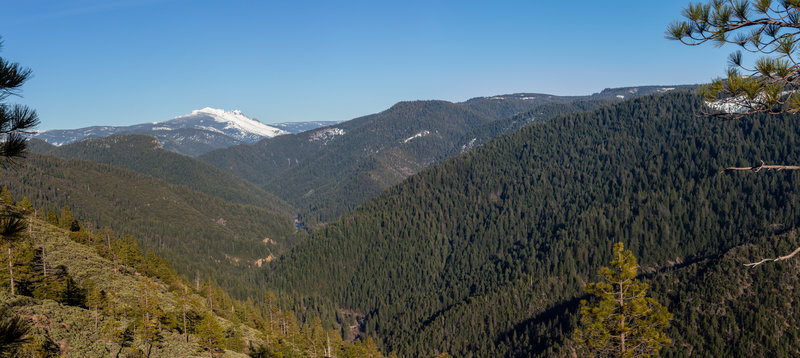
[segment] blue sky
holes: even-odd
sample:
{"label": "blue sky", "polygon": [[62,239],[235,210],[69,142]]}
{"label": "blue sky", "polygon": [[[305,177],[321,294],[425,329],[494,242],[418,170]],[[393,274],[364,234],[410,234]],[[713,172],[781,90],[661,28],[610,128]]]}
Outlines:
{"label": "blue sky", "polygon": [[346,120],[384,110],[398,101],[424,99],[463,101],[473,97],[520,92],[540,92],[564,95],[590,94],[611,87],[700,83],[722,74],[729,49],[709,46],[691,47],[663,39],[665,27],[679,16],[685,0],[633,1],[313,1],[63,0],[55,1],[31,0],[4,3],[0,19],[0,34],[5,42],[0,56],[33,69],[34,76],[23,88],[22,97],[8,100],[36,108],[42,120],[41,129],[75,128],[93,125],[121,125],[166,120],[206,106],[230,110],[237,109],[266,123],[317,120]]}

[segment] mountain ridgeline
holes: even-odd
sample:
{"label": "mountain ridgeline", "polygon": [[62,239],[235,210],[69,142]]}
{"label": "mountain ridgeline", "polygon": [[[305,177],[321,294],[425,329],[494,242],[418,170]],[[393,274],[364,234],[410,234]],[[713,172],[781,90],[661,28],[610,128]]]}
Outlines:
{"label": "mountain ridgeline", "polygon": [[[321,316],[332,323],[341,312],[355,312],[363,317],[363,331],[380,339],[382,348],[407,356],[424,356],[440,350],[464,357],[562,355],[569,354],[569,334],[576,319],[574,313],[585,283],[594,280],[598,268],[609,263],[612,244],[620,240],[637,256],[644,272],[655,280],[653,295],[666,300],[676,317],[675,344],[664,351],[665,356],[710,355],[727,352],[797,352],[797,328],[781,328],[780,337],[762,342],[764,350],[748,350],[753,344],[747,340],[772,334],[770,317],[785,317],[790,327],[795,308],[787,312],[774,305],[791,299],[798,276],[775,267],[747,278],[741,262],[779,253],[797,241],[786,233],[799,225],[800,177],[797,172],[725,173],[721,169],[731,165],[751,165],[759,160],[782,163],[800,158],[800,125],[793,117],[755,117],[744,120],[721,122],[696,116],[703,102],[687,92],[643,97],[533,124],[462,155],[418,173],[314,233],[267,268],[266,279],[298,311]],[[705,325],[711,319],[728,328],[738,317],[747,319],[748,326],[727,337]],[[772,276],[782,288],[764,293],[736,286],[743,281],[764,286]],[[718,271],[739,267],[726,281],[707,281],[708,277],[725,278]],[[755,307],[745,302],[762,293],[764,305]],[[776,247],[771,235],[789,242]],[[687,300],[701,304],[699,312]],[[697,332],[698,338],[680,332]]]}
{"label": "mountain ridgeline", "polygon": [[39,140],[31,140],[30,150],[35,152],[54,155],[66,159],[80,159],[127,169],[154,177],[176,185],[182,185],[206,194],[237,203],[258,206],[274,211],[289,214],[296,210],[277,197],[236,176],[205,163],[164,149],[158,139],[149,136],[130,134],[83,140],[60,146],[53,146]]}
{"label": "mountain ridgeline", "polygon": [[[299,209],[310,222],[328,222],[352,210],[365,201],[423,169],[478,146],[499,135],[510,133],[531,122],[550,119],[554,115],[589,109],[626,98],[674,90],[676,87],[649,86],[611,89],[593,95],[569,97],[529,93],[476,98],[460,103],[441,101],[423,101],[401,102],[383,112],[303,133],[266,139],[253,145],[243,145],[217,150],[201,155],[200,159],[243,178],[278,196]],[[678,86],[679,90],[693,86]]]}
{"label": "mountain ridgeline", "polygon": [[167,121],[147,123],[128,126],[97,126],[75,129],[42,131],[34,134],[33,138],[39,139],[58,146],[93,138],[101,138],[113,135],[130,134],[138,134],[151,136],[157,138],[166,150],[190,156],[196,156],[215,149],[224,148],[239,144],[254,143],[261,139],[315,128],[336,123],[323,121],[313,122],[283,123],[275,125],[267,125],[245,115],[240,111],[226,111],[207,107]]}

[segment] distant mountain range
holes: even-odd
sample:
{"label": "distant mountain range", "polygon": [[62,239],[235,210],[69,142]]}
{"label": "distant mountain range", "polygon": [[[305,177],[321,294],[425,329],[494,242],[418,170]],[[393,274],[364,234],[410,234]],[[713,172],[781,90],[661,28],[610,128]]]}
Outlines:
{"label": "distant mountain range", "polygon": [[293,122],[268,125],[247,116],[239,110],[227,111],[207,107],[167,121],[140,124],[129,126],[97,126],[75,129],[42,131],[32,136],[58,146],[85,139],[105,137],[116,134],[143,134],[157,138],[165,149],[185,155],[196,156],[212,150],[240,144],[251,144],[263,139],[307,130],[336,123],[336,122]]}

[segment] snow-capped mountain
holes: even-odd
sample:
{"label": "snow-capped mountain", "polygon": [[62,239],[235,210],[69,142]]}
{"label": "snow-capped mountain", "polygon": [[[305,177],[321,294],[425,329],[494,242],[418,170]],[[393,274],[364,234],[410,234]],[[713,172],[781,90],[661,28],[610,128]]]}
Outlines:
{"label": "snow-capped mountain", "polygon": [[291,133],[288,131],[265,124],[255,119],[248,117],[239,110],[228,111],[206,107],[166,121],[140,124],[129,126],[98,126],[67,130],[51,130],[39,132],[32,136],[58,146],[89,138],[104,137],[115,134],[143,134],[155,137],[160,141],[165,149],[192,156],[196,156],[215,149],[228,147],[233,145],[254,143],[263,139]]}
{"label": "snow-capped mountain", "polygon": [[193,111],[189,114],[177,117],[169,121],[153,123],[152,130],[166,130],[180,128],[191,128],[211,131],[223,134],[245,143],[252,143],[265,138],[269,138],[285,134],[289,134],[289,132],[262,123],[257,120],[248,117],[238,110],[228,111],[207,107],[202,109]]}

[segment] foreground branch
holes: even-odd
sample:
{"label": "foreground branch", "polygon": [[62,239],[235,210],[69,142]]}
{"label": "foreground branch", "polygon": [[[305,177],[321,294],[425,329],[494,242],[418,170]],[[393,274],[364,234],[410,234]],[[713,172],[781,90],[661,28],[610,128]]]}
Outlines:
{"label": "foreground branch", "polygon": [[751,171],[758,172],[763,169],[770,170],[800,170],[800,166],[792,165],[766,165],[763,160],[762,160],[760,165],[756,166],[748,167],[727,167],[724,171]]}
{"label": "foreground branch", "polygon": [[770,258],[764,259],[758,262],[745,264],[745,266],[752,267],[754,267],[761,264],[766,262],[770,262],[786,260],[791,258],[799,253],[800,253],[800,247],[798,247],[791,253],[787,255],[778,257],[773,259]]}

